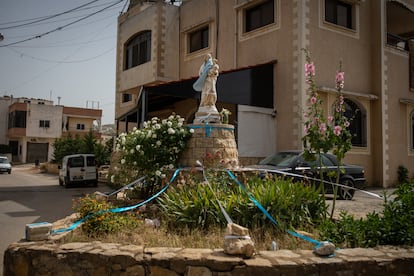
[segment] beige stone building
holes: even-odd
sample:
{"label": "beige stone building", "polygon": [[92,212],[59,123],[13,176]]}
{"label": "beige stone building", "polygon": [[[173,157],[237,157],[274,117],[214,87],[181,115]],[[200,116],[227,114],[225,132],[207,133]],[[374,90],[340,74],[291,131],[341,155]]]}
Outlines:
{"label": "beige stone building", "polygon": [[231,121],[235,126],[240,159],[244,164],[277,150],[302,149],[303,125],[303,112],[306,108],[306,88],[304,72],[305,55],[301,49],[305,48],[309,50],[316,67],[316,81],[324,102],[325,111],[330,112],[335,96],[335,75],[341,61],[345,76],[344,94],[348,114],[355,114],[350,127],[354,135],[352,148],[346,157],[346,162],[359,164],[365,167],[369,186],[392,186],[397,184],[399,166],[405,166],[414,177],[414,0],[187,0],[177,5],[164,1],[131,1],[128,11],[118,17],[116,85],[116,119],[118,131],[130,130],[141,122],[153,116],[162,117],[174,112],[186,118],[188,123],[192,123],[198,104],[200,94],[191,89],[205,56],[208,52],[217,58],[220,66],[220,74],[217,81],[218,109],[225,107],[232,112]]}
{"label": "beige stone building", "polygon": [[1,98],[0,113],[5,115],[6,120],[0,120],[0,129],[5,129],[6,131],[0,133],[0,141],[10,146],[12,150],[12,161],[19,163],[34,163],[37,159],[40,163],[53,160],[53,145],[56,139],[69,135],[73,137],[77,135],[81,137],[92,130],[96,138],[100,140],[100,123],[102,115],[102,110],[98,109],[93,109],[72,107],[68,107],[60,105],[54,105],[53,101],[41,99],[17,98],[5,96]]}

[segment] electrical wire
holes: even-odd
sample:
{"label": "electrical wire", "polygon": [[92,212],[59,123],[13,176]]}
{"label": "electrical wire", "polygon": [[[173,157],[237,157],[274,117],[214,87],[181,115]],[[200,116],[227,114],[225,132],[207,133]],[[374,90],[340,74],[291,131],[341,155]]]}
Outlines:
{"label": "electrical wire", "polygon": [[[63,22],[75,19],[83,18],[84,14],[74,16],[61,18],[62,19],[56,18],[55,20],[51,20],[43,22],[36,23],[22,27],[25,28],[29,28],[36,27],[44,25],[50,25],[53,23]],[[82,26],[82,24],[77,24],[76,26],[77,27],[73,26],[70,28],[75,28],[81,26]],[[113,9],[117,9],[117,7],[112,7],[108,9],[106,10],[108,11]],[[89,22],[92,23],[103,19],[97,19],[99,20]],[[22,35],[18,36],[17,37],[25,37]],[[8,36],[8,38],[13,38],[9,36]],[[118,14],[118,13],[119,12],[115,13]],[[17,38],[16,37],[12,37],[15,38]],[[103,5],[98,5],[101,6]],[[85,23],[88,24],[90,23]]]}
{"label": "electrical wire", "polygon": [[21,27],[40,22],[66,14],[77,10],[81,8],[89,5],[95,2],[100,1],[98,0],[94,0],[87,3],[77,7],[71,9],[60,13],[49,16],[42,18],[38,19],[34,21],[29,22],[17,25],[5,27],[0,28],[0,30],[4,30],[9,29]]}
{"label": "electrical wire", "polygon": [[60,61],[42,58],[35,57],[18,51],[12,48],[7,48],[9,49],[20,55],[22,57],[26,56],[27,57],[32,59],[49,63],[55,63],[59,64],[66,63],[68,64],[73,63],[80,63],[89,61],[100,57],[110,52],[116,48],[117,47],[111,47],[111,48],[95,56],[86,58],[87,59],[75,60],[69,60],[71,61],[62,60]]}
{"label": "electrical wire", "polygon": [[64,25],[51,30],[38,35],[33,36],[26,39],[21,40],[4,45],[0,45],[0,47],[6,47],[18,44],[36,39],[41,38],[54,32],[59,31],[67,27],[75,24],[90,17],[106,10],[126,0],[119,0],[114,3],[103,8],[95,12],[89,14],[77,20],[76,20]]}

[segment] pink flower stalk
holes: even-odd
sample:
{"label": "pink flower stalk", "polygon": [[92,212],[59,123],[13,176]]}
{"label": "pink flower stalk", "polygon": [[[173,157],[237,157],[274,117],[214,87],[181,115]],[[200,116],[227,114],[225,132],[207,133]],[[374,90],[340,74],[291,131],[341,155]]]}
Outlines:
{"label": "pink flower stalk", "polygon": [[336,77],[336,84],[337,88],[343,88],[344,86],[344,72],[340,71],[341,72],[337,72]]}
{"label": "pink flower stalk", "polygon": [[305,63],[305,76],[308,77],[315,76],[315,67],[313,63],[313,62],[309,63]]}
{"label": "pink flower stalk", "polygon": [[323,133],[325,133],[327,129],[327,127],[325,123],[322,123],[320,126],[320,131]]}
{"label": "pink flower stalk", "polygon": [[341,134],[342,128],[342,127],[338,125],[334,127],[334,133],[337,137],[338,136]]}

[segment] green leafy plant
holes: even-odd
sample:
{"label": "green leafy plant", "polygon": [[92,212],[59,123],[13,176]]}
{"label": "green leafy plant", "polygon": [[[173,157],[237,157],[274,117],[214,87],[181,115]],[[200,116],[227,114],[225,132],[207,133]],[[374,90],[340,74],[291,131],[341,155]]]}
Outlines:
{"label": "green leafy plant", "polygon": [[319,228],[320,232],[320,238],[323,240],[329,240],[342,247],[373,247],[379,245],[414,245],[414,182],[401,184],[393,194],[394,200],[389,199],[385,195],[384,204],[384,209],[382,213],[369,213],[365,219],[356,219],[352,216],[344,212],[340,216],[338,221],[327,220],[323,222]]}
{"label": "green leafy plant", "polygon": [[398,174],[398,183],[401,184],[408,183],[409,181],[409,175],[408,177],[409,172],[407,168],[401,165],[400,165],[397,172]]}
{"label": "green leafy plant", "polygon": [[[274,225],[257,207],[243,190],[228,177],[221,175],[217,177],[214,173],[209,173],[210,184],[214,192],[205,184],[201,183],[190,185],[171,187],[158,201],[167,222],[171,229],[180,229],[184,227],[192,229],[202,229],[206,230],[213,226],[225,226],[227,222],[220,210],[216,197],[234,222],[252,229],[274,229]],[[323,200],[315,190],[311,187],[299,184],[293,184],[288,180],[280,178],[261,179],[256,177],[251,177],[245,187],[279,223],[279,230],[301,227],[306,228],[320,221],[324,217],[326,210]]]}
{"label": "green leafy plant", "polygon": [[55,141],[53,145],[54,149],[53,158],[53,163],[61,163],[64,156],[69,155],[82,153],[86,153],[95,154],[96,160],[98,166],[100,165],[109,163],[109,160],[112,153],[112,147],[113,139],[110,139],[109,142],[104,145],[99,144],[92,131],[90,131],[81,138],[78,134],[74,137],[69,133],[67,137],[60,138]]}
{"label": "green leafy plant", "polygon": [[143,221],[138,219],[134,213],[113,213],[108,211],[116,207],[108,202],[95,199],[93,196],[88,195],[74,202],[74,210],[80,214],[78,215],[82,218],[89,217],[82,225],[82,231],[86,233],[88,236],[95,237],[135,228]]}
{"label": "green leafy plant", "polygon": [[[177,162],[180,154],[185,148],[187,142],[191,136],[193,130],[184,126],[184,118],[174,114],[165,119],[160,119],[155,117],[150,120],[143,123],[143,128],[139,129],[135,128],[130,132],[120,134],[117,140],[116,150],[119,155],[120,165],[116,171],[111,175],[111,182],[117,182],[121,185],[133,180],[141,176],[147,176],[147,184],[142,187],[142,195],[145,197],[153,193],[156,187],[166,179],[167,173],[177,166]],[[122,179],[126,174],[130,177],[127,179]]]}

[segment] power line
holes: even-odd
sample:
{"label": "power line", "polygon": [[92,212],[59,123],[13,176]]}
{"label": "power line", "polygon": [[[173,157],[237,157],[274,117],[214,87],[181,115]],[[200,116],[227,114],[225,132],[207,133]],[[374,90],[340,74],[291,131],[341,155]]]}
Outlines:
{"label": "power line", "polygon": [[42,18],[29,22],[17,25],[5,27],[0,28],[0,30],[3,30],[8,29],[21,27],[40,22],[62,15],[75,11],[81,8],[89,5],[95,2],[100,1],[98,0],[94,0],[92,1],[77,7],[71,9],[60,13],[49,16]]}
{"label": "power line", "polygon": [[[54,20],[50,20],[42,22],[32,23],[25,25],[27,26],[23,26],[20,28],[30,28],[39,26],[44,25],[50,25],[53,23],[63,22],[71,20],[80,18],[84,16],[84,14],[78,14],[80,15],[76,15],[69,17],[68,16],[61,18],[57,18]],[[25,37],[22,35],[13,37],[7,36],[8,38],[12,38]],[[109,9],[106,10],[118,9],[116,8],[118,7],[113,7]],[[97,4],[94,8],[99,6],[98,5]],[[92,7],[91,7],[87,9],[91,9]],[[103,6],[101,3],[100,7],[101,6]],[[115,13],[118,14],[118,13],[119,12]],[[1,27],[0,30],[2,29]]]}
{"label": "power line", "polygon": [[[4,45],[0,45],[0,47],[6,47],[18,44],[36,39],[37,39],[50,34],[54,32],[59,31],[67,27],[77,23],[90,17],[106,10],[124,1],[125,0],[118,0],[118,1],[112,4],[107,6],[104,8],[92,13],[85,16],[79,19],[54,29],[41,34],[29,38],[14,42]],[[96,1],[98,0],[93,0]]]}
{"label": "power line", "polygon": [[18,51],[12,48],[8,48],[23,57],[25,56],[32,59],[45,62],[51,63],[55,63],[59,64],[66,63],[70,64],[71,63],[80,63],[89,61],[100,57],[112,51],[112,50],[116,48],[114,47],[111,48],[95,56],[91,57],[85,59],[68,61],[64,60],[59,61],[55,60],[48,59],[35,57]]}

